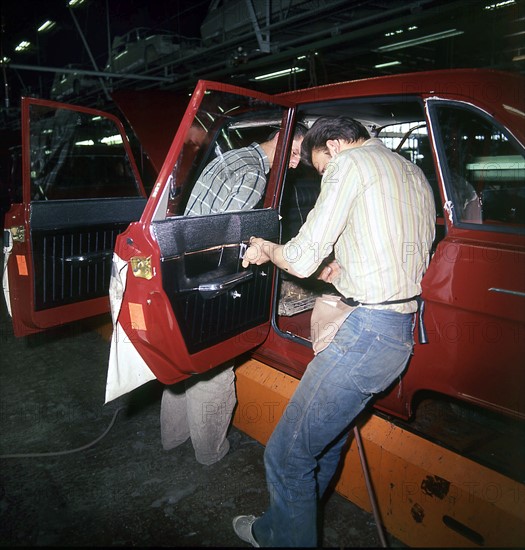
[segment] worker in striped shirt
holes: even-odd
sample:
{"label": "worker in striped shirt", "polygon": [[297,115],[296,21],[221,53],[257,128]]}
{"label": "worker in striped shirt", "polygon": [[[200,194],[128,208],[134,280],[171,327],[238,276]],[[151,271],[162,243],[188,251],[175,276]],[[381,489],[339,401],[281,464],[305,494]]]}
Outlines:
{"label": "worker in striped shirt", "polygon": [[[335,289],[355,306],[330,342],[309,364],[288,405],[266,446],[264,457],[270,504],[265,514],[258,518],[251,515],[236,516],[233,521],[234,530],[241,539],[255,546],[317,547],[317,507],[337,468],[343,447],[356,418],[376,395],[386,390],[403,373],[413,349],[414,316],[435,230],[435,209],[432,190],[422,171],[400,155],[388,149],[380,139],[370,137],[365,127],[357,121],[343,117],[319,118],[305,136],[302,147],[304,160],[309,163],[322,175],[320,195],[308,217],[295,238],[282,245],[252,237],[242,265],[272,263],[281,269],[300,278],[309,277],[319,269],[321,279],[334,285]],[[323,262],[333,251],[335,259],[323,267]]]}
{"label": "worker in striped shirt", "polygon": [[[250,209],[255,207],[263,197],[267,181],[266,177],[272,167],[277,143],[279,136],[279,131],[275,131],[269,137],[267,141],[259,144],[255,142],[245,147],[228,151],[224,153],[220,152],[216,158],[205,168],[195,184],[192,191],[185,210],[185,215],[204,215],[229,211]],[[296,168],[300,162],[301,150],[301,144],[305,131],[302,126],[298,124],[294,137],[289,162],[289,168]]]}
{"label": "worker in striped shirt", "polygon": [[[162,446],[166,450],[171,450],[191,438],[197,462],[209,466],[225,457],[230,447],[227,434],[236,402],[234,366],[233,361],[207,372],[197,375],[170,387],[165,387],[161,401],[160,421]],[[275,131],[261,144],[253,143],[249,146],[219,154],[204,170],[195,185],[185,210],[185,215],[205,215],[230,211],[255,208],[264,195],[267,175],[273,164],[279,131]],[[301,158],[301,145],[305,132],[304,126],[298,125],[294,133],[289,161],[289,168],[297,168]]]}

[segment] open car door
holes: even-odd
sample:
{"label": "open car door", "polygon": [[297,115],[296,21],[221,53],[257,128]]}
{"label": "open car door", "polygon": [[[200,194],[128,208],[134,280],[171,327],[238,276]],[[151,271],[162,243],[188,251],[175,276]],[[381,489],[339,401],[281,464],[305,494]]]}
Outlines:
{"label": "open car door", "polygon": [[[269,96],[227,85],[202,81],[197,85],[141,218],[117,238],[110,291],[114,329],[112,338],[106,397],[107,402],[155,378],[168,385],[208,370],[248,351],[263,342],[269,332],[274,274],[273,264],[242,268],[242,256],[252,235],[274,240],[279,239],[279,218],[276,206],[278,189],[283,179],[292,139],[294,110],[283,101],[277,104]],[[272,169],[268,175],[264,196],[256,208],[198,216],[187,215],[186,208],[193,186],[206,166],[216,157],[220,157],[230,150],[266,141],[271,133],[281,129]]]}
{"label": "open car door", "polygon": [[112,255],[116,237],[132,221],[139,219],[146,203],[146,197],[124,128],[114,116],[96,110],[30,98],[22,98],[22,144],[17,158],[12,158],[14,173],[14,185],[19,187],[18,198],[5,216],[3,288],[7,306],[12,316],[15,336],[23,336],[62,324],[109,311],[108,293]]}

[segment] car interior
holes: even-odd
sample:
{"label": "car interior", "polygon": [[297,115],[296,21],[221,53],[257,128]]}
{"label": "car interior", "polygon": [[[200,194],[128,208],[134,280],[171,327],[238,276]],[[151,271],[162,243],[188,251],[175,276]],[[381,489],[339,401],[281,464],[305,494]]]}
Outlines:
{"label": "car interior", "polygon": [[[358,119],[368,128],[371,135],[381,138],[389,148],[398,152],[422,168],[434,190],[438,212],[436,223],[438,236],[435,245],[444,235],[444,226],[442,203],[437,185],[437,179],[426,126],[422,102],[416,98],[383,97],[377,99],[337,101],[304,107],[297,114],[297,121],[309,128],[319,116],[347,115]],[[200,107],[196,122],[207,128],[208,141],[196,152],[190,167],[186,169],[183,178],[172,177],[170,201],[165,222],[155,222],[154,227],[168,225],[167,235],[192,234],[199,241],[214,232],[217,214],[205,217],[194,223],[195,232],[183,228],[184,221],[176,222],[184,211],[184,205],[198,176],[213,158],[231,149],[266,140],[270,133],[281,126],[282,108],[262,108],[256,111],[246,109],[237,116],[234,109],[227,110],[214,105],[214,109]],[[285,170],[284,183],[278,200],[279,226],[277,238],[284,243],[296,234],[314,205],[320,190],[320,175],[312,168],[301,162],[296,169],[286,169],[286,159],[280,167],[274,166],[268,177],[266,201],[253,212],[263,212],[272,202],[277,170]],[[299,279],[279,271],[275,308],[275,326],[286,336],[296,338],[308,345],[310,337],[310,314],[316,298],[324,293],[334,293],[334,287],[313,277],[306,279]],[[233,243],[229,241],[229,248],[214,247],[208,242],[207,258],[193,258],[194,266],[199,266],[198,281],[206,283],[206,265],[220,266],[210,271],[215,279],[242,271],[237,248],[232,251]],[[173,275],[165,275],[171,289],[172,305],[182,297],[173,287]],[[187,264],[181,272],[187,276],[192,269],[186,254]],[[170,248],[169,258],[181,257],[182,249],[176,255]],[[178,288],[182,289],[187,283],[180,275]],[[263,236],[252,227],[250,234]],[[217,295],[208,294],[205,298],[219,299]],[[181,163],[180,157],[174,168],[175,173]],[[246,213],[235,213],[242,218]],[[182,226],[175,230],[174,223]],[[188,285],[196,289],[195,282]],[[182,310],[187,311],[188,301]],[[167,264],[169,260],[162,252]]]}
{"label": "car interior", "polygon": [[[466,106],[448,105],[443,100],[434,106],[437,142],[437,152],[446,171],[447,196],[445,201],[441,198],[436,170],[436,160],[432,153],[423,105],[420,98],[405,96],[332,101],[304,106],[298,110],[297,120],[309,128],[319,116],[348,116],[360,120],[367,128],[371,136],[380,138],[390,149],[399,153],[422,169],[434,192],[436,208],[436,237],[430,254],[445,235],[444,215],[452,216],[456,224],[487,228],[491,225],[519,227],[523,228],[523,190],[519,183],[523,178],[523,157],[512,143],[512,139],[481,113],[472,111]],[[277,328],[284,334],[308,343],[310,336],[310,312],[317,297],[324,293],[334,293],[333,287],[312,277],[301,280],[279,271],[277,299],[274,307]],[[302,163],[295,170],[287,169],[279,199],[280,241],[285,242],[296,234],[314,205],[320,189],[320,177],[314,169]],[[280,121],[276,115],[272,121],[270,111],[254,117],[246,113],[238,118],[232,115],[215,133],[215,137],[194,168],[193,179],[203,169],[215,154],[265,139],[270,129],[279,127]],[[443,203],[450,209],[444,213]],[[270,196],[274,189],[268,184]],[[186,184],[191,188],[191,176]]]}

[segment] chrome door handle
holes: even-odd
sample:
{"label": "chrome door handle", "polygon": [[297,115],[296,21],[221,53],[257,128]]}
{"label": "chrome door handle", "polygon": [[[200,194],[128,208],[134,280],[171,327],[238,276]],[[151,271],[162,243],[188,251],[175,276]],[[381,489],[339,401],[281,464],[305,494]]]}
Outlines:
{"label": "chrome door handle", "polygon": [[492,287],[488,289],[490,291],[499,293],[508,294],[516,296],[525,297],[525,292],[516,291],[500,288],[494,287]]}
{"label": "chrome door handle", "polygon": [[106,259],[112,256],[113,250],[108,251],[94,252],[88,252],[84,254],[75,255],[62,257],[59,259],[65,262],[73,264],[88,263],[93,263],[101,261]]}

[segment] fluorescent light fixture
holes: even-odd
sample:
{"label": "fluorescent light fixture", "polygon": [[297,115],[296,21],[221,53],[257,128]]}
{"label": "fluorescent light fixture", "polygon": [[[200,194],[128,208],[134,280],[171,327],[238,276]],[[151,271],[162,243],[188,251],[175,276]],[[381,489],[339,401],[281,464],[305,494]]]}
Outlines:
{"label": "fluorescent light fixture", "polygon": [[503,0],[501,1],[489,4],[484,7],[484,10],[490,10],[490,11],[501,8],[510,6],[516,4],[515,0]]}
{"label": "fluorescent light fixture", "polygon": [[448,29],[450,30],[443,31],[418,38],[413,39],[395,43],[382,46],[377,48],[377,51],[393,51],[413,46],[431,42],[464,34],[464,31],[455,29]]}
{"label": "fluorescent light fixture", "polygon": [[50,20],[46,20],[38,29],[38,32],[45,32],[51,30],[56,24],[55,22]]}
{"label": "fluorescent light fixture", "polygon": [[259,81],[272,79],[280,77],[305,71],[307,69],[297,67],[293,67],[293,68],[277,71],[254,77],[252,80]]}
{"label": "fluorescent light fixture", "polygon": [[396,35],[401,34],[404,32],[403,29],[398,29],[394,31],[392,31],[385,33],[385,37],[395,36]]}
{"label": "fluorescent light fixture", "polygon": [[524,61],[525,59],[525,54],[520,54],[513,57],[512,60],[514,62]]}
{"label": "fluorescent light fixture", "polygon": [[123,142],[122,138],[120,134],[109,136],[108,136],[101,139],[100,142],[106,145],[111,145],[122,144]]}
{"label": "fluorescent light fixture", "polygon": [[[393,31],[390,31],[384,34],[385,37],[389,37],[394,36],[405,33],[405,30],[401,28],[400,28]],[[415,30],[419,28],[416,24],[406,28],[407,31],[410,32]]]}
{"label": "fluorescent light fixture", "polygon": [[69,0],[68,5],[70,7],[76,7],[84,3],[84,0]]}
{"label": "fluorescent light fixture", "polygon": [[375,65],[374,67],[377,68],[383,68],[391,66],[393,66],[401,64],[401,62],[399,61],[390,61],[392,62],[387,62]]}
{"label": "fluorescent light fixture", "polygon": [[22,40],[15,48],[15,51],[19,52],[26,51],[30,48],[31,44],[29,41]]}

